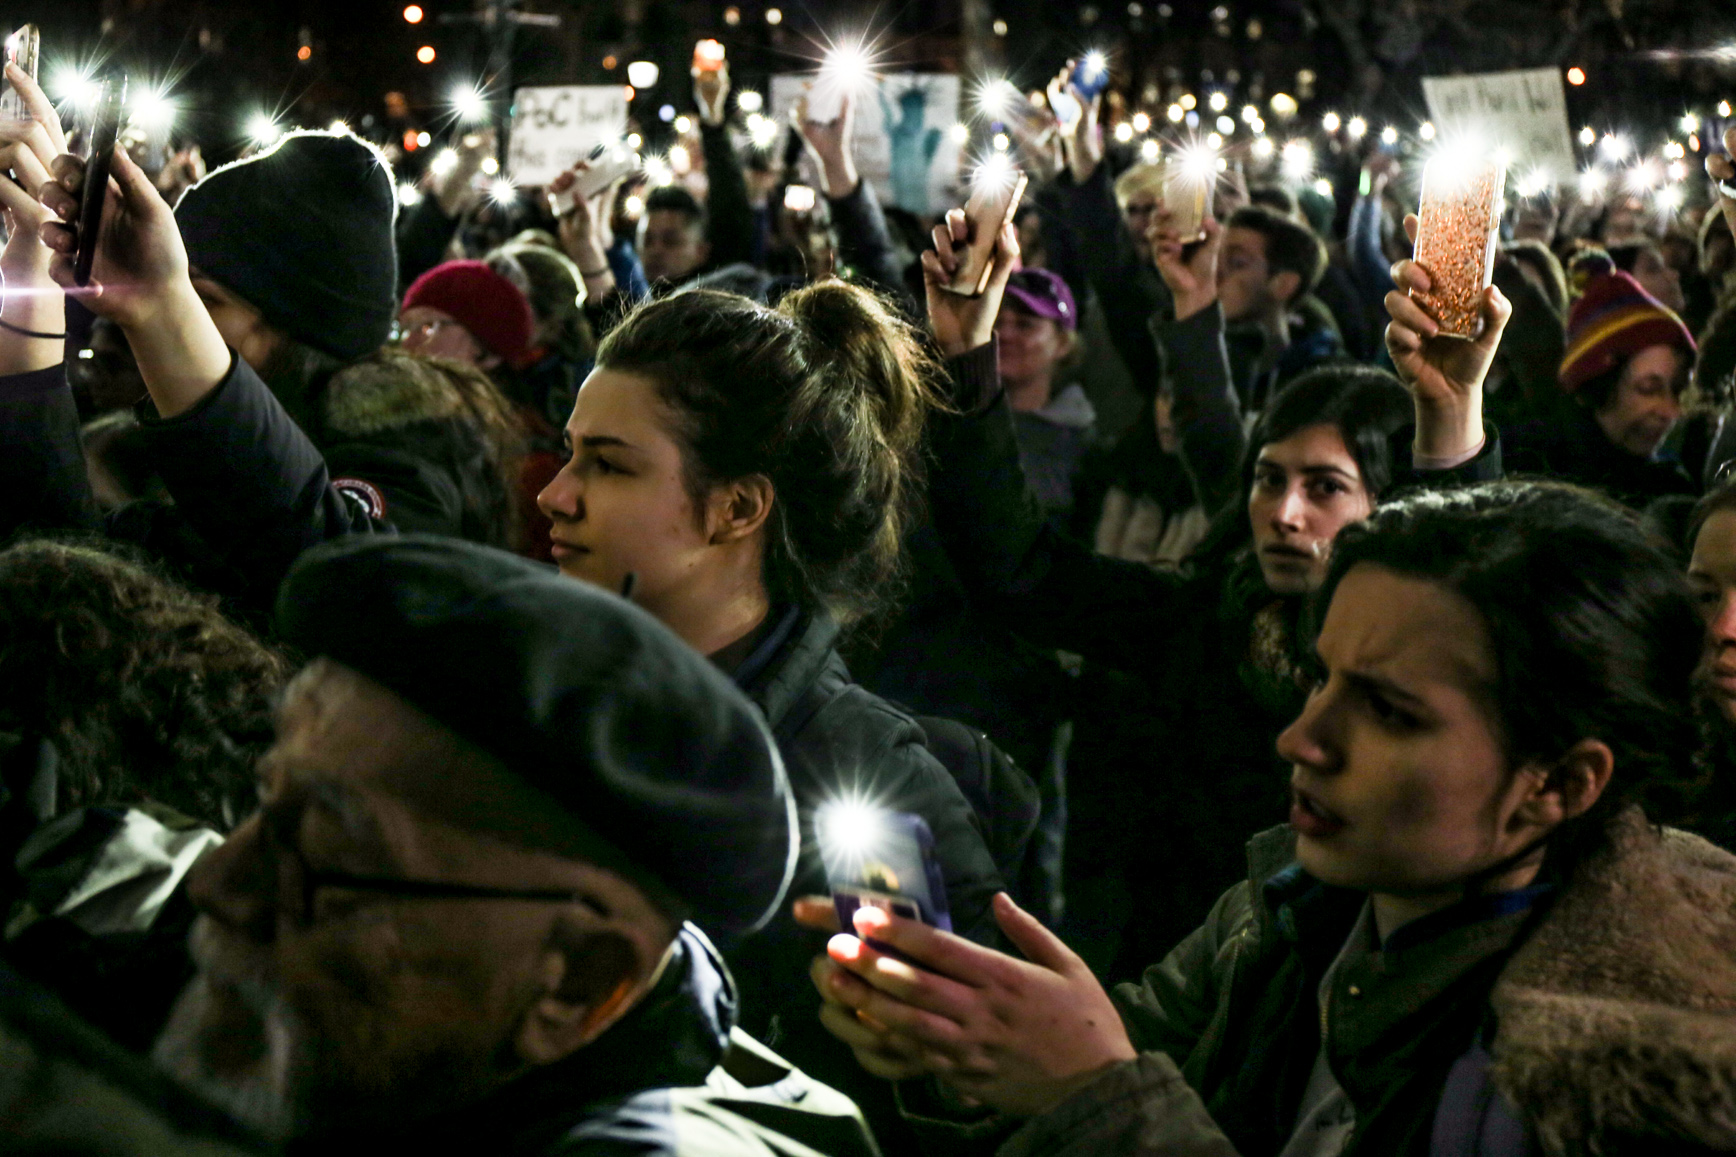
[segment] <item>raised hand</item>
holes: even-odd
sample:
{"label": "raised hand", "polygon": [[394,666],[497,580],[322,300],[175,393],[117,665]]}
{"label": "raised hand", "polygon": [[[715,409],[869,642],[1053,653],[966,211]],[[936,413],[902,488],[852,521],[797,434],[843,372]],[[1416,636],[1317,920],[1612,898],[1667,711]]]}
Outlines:
{"label": "raised hand", "polygon": [[1099,126],[1101,95],[1087,99],[1071,81],[1076,62],[1071,59],[1047,87],[1048,100],[1052,110],[1056,110],[1066,162],[1076,184],[1082,184],[1089,180],[1102,160],[1104,151]]}
{"label": "raised hand", "polygon": [[[1441,334],[1439,324],[1409,292],[1426,292],[1431,284],[1427,270],[1408,258],[1391,267],[1395,287],[1384,300],[1391,320],[1386,330],[1386,344],[1399,376],[1413,396],[1417,411],[1416,453],[1419,457],[1442,460],[1466,457],[1483,443],[1482,405],[1483,384],[1513,308],[1497,287],[1484,289],[1481,305],[1484,327],[1476,340]],[[1405,217],[1405,232],[1414,245],[1419,220],[1414,214]]]}
{"label": "raised hand", "polygon": [[[1714,181],[1736,190],[1736,124],[1725,130],[1723,137],[1724,153],[1708,155],[1706,162],[1707,173]],[[1736,235],[1736,197],[1723,192],[1721,187],[1719,192],[1719,202],[1727,224],[1732,233]]]}
{"label": "raised hand", "polygon": [[547,188],[550,203],[557,213],[557,226],[563,251],[578,266],[588,296],[600,297],[615,287],[615,280],[607,259],[607,252],[612,242],[610,212],[621,181],[617,180],[592,197],[568,204],[564,196],[577,182],[580,175],[589,169],[589,163],[581,161],[572,168],[557,175]]}
{"label": "raised hand", "polygon": [[827,196],[835,199],[846,196],[855,190],[860,178],[852,154],[854,118],[853,101],[848,93],[841,98],[839,117],[831,122],[819,122],[807,118],[807,97],[798,101],[795,112],[796,125],[808,150],[821,172]]}
{"label": "raised hand", "polygon": [[952,209],[932,233],[936,248],[921,254],[930,324],[944,356],[957,357],[990,342],[1008,279],[1020,253],[1015,227],[1009,222],[1003,228],[997,241],[991,276],[983,295],[972,297],[954,293],[946,288],[960,263],[954,249],[970,239],[970,223],[962,209]]}
{"label": "raised hand", "polygon": [[[993,901],[997,923],[1026,960],[1022,961],[951,934],[871,908],[858,909],[852,935],[835,935],[811,974],[823,998],[822,1019],[828,1028],[892,1077],[927,1072],[960,1093],[1012,1115],[1034,1115],[1050,1110],[1112,1066],[1137,1056],[1117,1011],[1085,963],[1054,935],[1002,893]],[[868,937],[905,955],[915,965],[885,954],[866,944]]]}
{"label": "raised hand", "polygon": [[1219,257],[1223,240],[1222,226],[1208,214],[1200,222],[1204,240],[1183,237],[1173,228],[1173,215],[1161,202],[1153,211],[1146,231],[1155,263],[1174,299],[1176,321],[1184,320],[1211,306],[1218,298],[1217,281]]}
{"label": "raised hand", "polygon": [[[62,359],[63,347],[58,335],[65,331],[65,310],[62,292],[50,275],[53,252],[44,245],[42,230],[54,220],[53,214],[38,200],[37,193],[51,181],[50,170],[54,158],[65,151],[65,140],[55,109],[27,74],[8,64],[5,75],[24,99],[30,118],[0,121],[0,213],[6,232],[6,246],[0,253],[0,280],[4,281],[5,295],[0,301],[0,318],[9,328],[0,328],[0,373],[11,374],[48,368]],[[6,170],[17,175],[17,182],[4,176]]]}
{"label": "raised hand", "polygon": [[78,239],[71,223],[77,220],[86,164],[72,155],[57,156],[51,167],[52,180],[42,189],[41,202],[59,219],[42,225],[43,242],[55,252],[49,272],[56,282],[78,296],[96,313],[115,321],[125,332],[160,415],[169,418],[193,406],[221,381],[230,370],[231,354],[190,281],[187,254],[172,212],[149,179],[123,148],[116,148],[99,228],[90,286],[73,289],[73,268]]}
{"label": "raised hand", "polygon": [[712,126],[722,125],[727,111],[727,100],[730,89],[729,67],[725,64],[715,70],[702,70],[695,68],[691,70],[694,87],[694,98],[703,123]]}

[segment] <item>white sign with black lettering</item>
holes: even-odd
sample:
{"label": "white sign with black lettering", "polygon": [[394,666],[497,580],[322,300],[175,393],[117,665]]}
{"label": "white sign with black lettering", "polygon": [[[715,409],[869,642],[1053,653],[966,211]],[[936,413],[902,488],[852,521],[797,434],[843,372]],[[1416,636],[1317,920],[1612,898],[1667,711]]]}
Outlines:
{"label": "white sign with black lettering", "polygon": [[1423,78],[1421,85],[1440,140],[1470,137],[1510,151],[1512,168],[1520,173],[1537,170],[1560,182],[1574,175],[1577,165],[1567,116],[1562,76],[1557,69],[1545,68],[1473,75]]}
{"label": "white sign with black lettering", "polygon": [[518,88],[514,94],[507,171],[519,185],[545,185],[588,154],[596,144],[620,139],[627,130],[627,105],[624,87],[617,85],[598,86],[559,86]]}

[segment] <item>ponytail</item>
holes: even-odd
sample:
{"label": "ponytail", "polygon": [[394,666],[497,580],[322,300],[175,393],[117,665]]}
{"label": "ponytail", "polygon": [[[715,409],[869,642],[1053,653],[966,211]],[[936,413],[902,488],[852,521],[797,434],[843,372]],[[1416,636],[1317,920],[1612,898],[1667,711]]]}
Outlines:
{"label": "ponytail", "polygon": [[700,510],[713,486],[760,473],[771,480],[775,496],[768,529],[764,579],[773,600],[823,606],[845,624],[881,610],[900,576],[900,544],[921,493],[919,447],[924,416],[937,397],[938,367],[915,330],[869,290],[831,279],[790,293],[774,311],[737,295],[693,289],[644,305],[616,327],[598,351],[598,367],[647,376],[673,415],[690,497]]}

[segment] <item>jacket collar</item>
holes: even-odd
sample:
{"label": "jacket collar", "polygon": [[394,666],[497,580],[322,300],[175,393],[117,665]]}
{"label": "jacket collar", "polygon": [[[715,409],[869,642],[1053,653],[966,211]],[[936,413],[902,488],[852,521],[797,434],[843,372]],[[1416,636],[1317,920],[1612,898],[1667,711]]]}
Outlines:
{"label": "jacket collar", "polygon": [[[643,1090],[701,1085],[724,1056],[736,1014],[735,985],[714,945],[693,924],[682,926],[656,986],[628,1015],[588,1046],[566,1060],[519,1077],[478,1102],[390,1131],[394,1149],[426,1145],[436,1152],[455,1152],[467,1147],[477,1152],[538,1153],[585,1121],[607,1111],[607,1106]],[[324,1134],[304,1139],[293,1148],[301,1154],[325,1153],[333,1137]],[[363,1151],[366,1139],[345,1128],[340,1135],[345,1147]]]}
{"label": "jacket collar", "polygon": [[835,620],[823,609],[791,607],[784,612],[777,625],[733,675],[738,686],[763,711],[770,727],[775,731],[836,656],[835,645],[841,630]]}
{"label": "jacket collar", "polygon": [[[1496,1084],[1521,1111],[1547,1152],[1592,1151],[1623,1135],[1697,1140],[1709,1152],[1736,1148],[1736,857],[1687,832],[1654,828],[1636,808],[1614,819],[1610,847],[1578,866],[1548,914],[1505,968],[1490,997],[1500,1027],[1494,1046]],[[1594,1095],[1563,1097],[1565,1089],[1596,1091]]]}

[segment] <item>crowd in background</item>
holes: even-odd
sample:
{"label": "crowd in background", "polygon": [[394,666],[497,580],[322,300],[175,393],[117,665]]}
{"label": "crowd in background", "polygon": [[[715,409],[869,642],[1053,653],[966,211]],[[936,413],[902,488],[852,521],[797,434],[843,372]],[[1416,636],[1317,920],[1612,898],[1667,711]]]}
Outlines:
{"label": "crowd in background", "polygon": [[[813,209],[787,197],[797,153],[772,158],[735,132],[728,71],[695,73],[692,174],[657,186],[629,177],[582,198],[587,165],[505,200],[489,195],[495,137],[474,131],[407,196],[376,149],[348,133],[302,131],[208,174],[192,150],[153,173],[117,152],[89,290],[68,285],[85,169],[49,101],[16,70],[33,119],[1,123],[0,344],[0,1018],[17,1061],[0,1101],[39,1146],[86,1153],[102,1133],[133,1152],[407,1144],[558,1153],[1461,1154],[1726,1152],[1736,1147],[1736,400],[1736,193],[1727,153],[1680,212],[1552,193],[1509,198],[1476,339],[1443,337],[1415,262],[1415,174],[1372,145],[1332,196],[1223,170],[1197,235],[1178,232],[1161,164],[1110,147],[1068,64],[1029,123],[1010,150],[1032,181],[976,297],[946,289],[977,222],[889,208],[856,169],[852,110],[790,128],[819,184]],[[839,930],[814,816],[842,797],[921,817],[932,834],[950,932],[865,909]]]}

